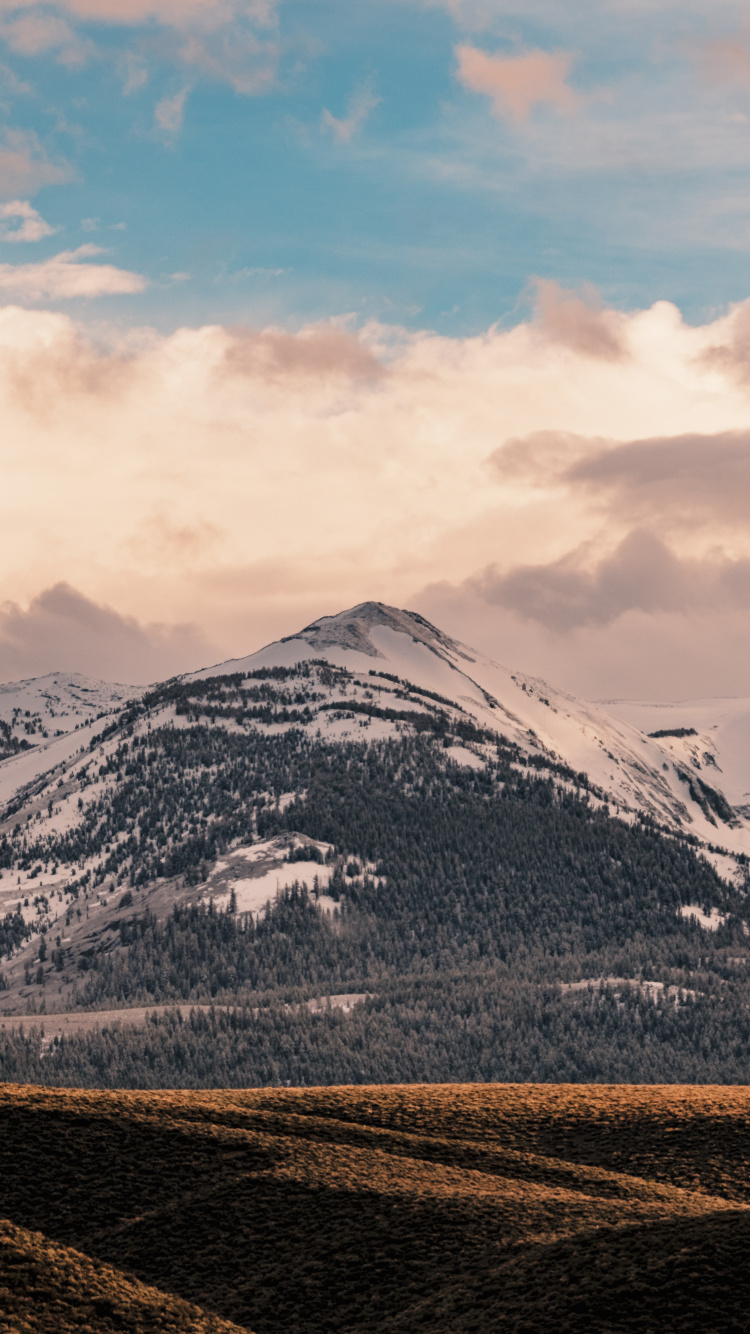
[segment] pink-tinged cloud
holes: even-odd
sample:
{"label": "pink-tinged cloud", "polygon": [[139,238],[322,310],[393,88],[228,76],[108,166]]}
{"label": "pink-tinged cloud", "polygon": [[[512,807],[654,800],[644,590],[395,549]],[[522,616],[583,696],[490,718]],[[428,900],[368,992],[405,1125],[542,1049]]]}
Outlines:
{"label": "pink-tinged cloud", "polygon": [[[218,26],[236,17],[244,17],[260,24],[269,24],[272,20],[275,8],[275,0],[58,0],[51,7],[82,20],[112,24],[134,26],[152,20],[175,27],[183,27],[198,24],[210,27]],[[25,8],[37,8],[37,0],[0,0],[0,12],[15,13]]]}
{"label": "pink-tinged cloud", "polygon": [[519,121],[527,120],[537,105],[546,104],[553,107],[561,114],[571,114],[579,109],[584,100],[567,82],[574,57],[569,53],[550,53],[535,49],[518,56],[491,55],[469,44],[456,47],[459,80],[471,90],[491,98],[494,115]]}
{"label": "pink-tinged cloud", "polygon": [[[618,635],[624,618],[703,615],[715,594],[726,617],[724,660],[750,663],[746,610],[750,458],[747,386],[699,360],[701,351],[727,341],[732,325],[727,316],[704,327],[685,324],[674,307],[660,302],[651,309],[618,315],[615,327],[628,355],[600,355],[600,330],[540,330],[539,317],[465,338],[342,322],[301,329],[205,327],[121,332],[97,322],[93,335],[62,314],[7,305],[0,309],[0,571],[0,597],[23,607],[62,579],[97,603],[144,622],[198,623],[227,658],[260,646],[261,637],[293,632],[320,614],[369,598],[413,606],[413,590],[442,583],[458,591],[475,618],[460,631],[472,643],[497,624],[496,655],[515,662],[517,648],[552,633],[559,657],[572,636],[586,631],[586,664],[605,651],[605,627]],[[643,664],[640,631],[632,633],[629,662]],[[667,552],[632,537],[633,532],[655,534]],[[511,623],[521,629],[510,647],[500,632]],[[536,614],[531,620],[517,610],[521,598]],[[701,598],[689,593],[692,574],[700,581]],[[560,631],[549,630],[558,597]],[[52,635],[46,668],[57,666]],[[651,566],[659,588],[648,593]],[[731,625],[741,637],[731,653]]]}
{"label": "pink-tinged cloud", "polygon": [[742,36],[702,44],[698,51],[699,62],[710,81],[723,85],[728,81],[750,88],[750,37],[746,34]]}
{"label": "pink-tinged cloud", "polygon": [[273,329],[259,331],[234,329],[234,338],[226,353],[226,366],[232,372],[269,379],[286,376],[302,376],[320,379],[335,376],[364,381],[377,380],[386,374],[384,366],[355,335],[331,325],[316,325],[296,335]]}
{"label": "pink-tinged cloud", "polygon": [[216,32],[188,32],[180,45],[177,55],[180,62],[197,70],[206,77],[229,83],[237,93],[247,96],[257,96],[270,92],[275,83],[278,63],[278,48],[275,42],[259,39],[253,32],[228,26]]}
{"label": "pink-tinged cloud", "polygon": [[106,264],[94,264],[81,262],[103,252],[99,246],[85,245],[73,251],[65,251],[45,261],[20,265],[0,264],[0,290],[28,300],[90,298],[105,295],[133,294],[144,290],[147,281],[141,275]]}
{"label": "pink-tinged cloud", "polygon": [[504,607],[529,620],[534,620],[559,633],[588,624],[608,625],[629,612],[640,611],[648,614],[706,612],[722,607],[745,613],[750,605],[750,559],[733,559],[720,552],[699,558],[680,557],[649,529],[631,529],[613,551],[593,561],[587,543],[553,562],[515,567],[503,573],[491,567],[470,582],[478,594],[491,604]]}
{"label": "pink-tinged cloud", "polygon": [[73,45],[76,39],[69,25],[61,18],[50,15],[31,14],[17,18],[0,26],[0,36],[14,52],[27,56],[34,56],[67,45]]}
{"label": "pink-tinged cloud", "polygon": [[552,280],[536,279],[535,323],[544,337],[577,353],[607,360],[616,360],[628,354],[624,334],[625,318],[614,310],[605,308],[595,288],[585,284],[582,295],[563,288]]}
{"label": "pink-tinged cloud", "polygon": [[[164,35],[163,47],[177,64],[198,70],[203,76],[225,82],[244,95],[262,95],[275,86],[279,51],[268,30],[274,28],[275,0],[59,0],[48,8],[57,11],[40,13],[34,0],[0,0],[0,15],[9,15],[5,23],[0,16],[0,35],[15,51],[30,57],[57,49],[59,62],[69,65],[82,64],[96,48],[74,28],[83,22],[128,26],[158,24],[169,31]],[[147,73],[141,61],[131,54],[123,59],[126,92],[132,92],[144,83]]]}

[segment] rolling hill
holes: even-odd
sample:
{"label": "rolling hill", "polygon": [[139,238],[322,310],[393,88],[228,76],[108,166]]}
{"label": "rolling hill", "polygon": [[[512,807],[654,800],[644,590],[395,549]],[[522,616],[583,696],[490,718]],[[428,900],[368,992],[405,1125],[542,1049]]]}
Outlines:
{"label": "rolling hill", "polygon": [[673,1334],[733,1331],[747,1328],[746,1250],[750,1234],[747,1089],[453,1086],[174,1093],[67,1092],[8,1086],[0,1088],[0,1216],[0,1306],[8,1329],[230,1332],[239,1326],[259,1334],[379,1334],[487,1331],[596,1332],[615,1334],[657,1329]]}

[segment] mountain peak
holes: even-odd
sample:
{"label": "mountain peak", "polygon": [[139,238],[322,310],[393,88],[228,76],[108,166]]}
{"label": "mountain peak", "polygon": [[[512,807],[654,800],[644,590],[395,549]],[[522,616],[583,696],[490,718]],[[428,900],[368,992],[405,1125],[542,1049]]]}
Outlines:
{"label": "mountain peak", "polygon": [[334,647],[352,650],[377,658],[384,656],[373,641],[371,631],[377,627],[384,627],[408,636],[416,642],[423,644],[441,656],[448,652],[466,659],[466,654],[457,643],[416,612],[395,608],[376,601],[367,601],[334,615],[319,618],[295,635],[286,637],[285,642],[292,640],[303,640],[314,648],[324,649]]}

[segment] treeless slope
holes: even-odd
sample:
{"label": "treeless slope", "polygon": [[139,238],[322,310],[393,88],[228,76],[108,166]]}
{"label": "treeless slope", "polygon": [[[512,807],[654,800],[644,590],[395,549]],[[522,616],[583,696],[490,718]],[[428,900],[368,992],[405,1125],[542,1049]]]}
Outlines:
{"label": "treeless slope", "polygon": [[109,1334],[207,1334],[240,1334],[238,1327],[222,1319],[202,1312],[177,1297],[158,1291],[124,1275],[117,1270],[52,1241],[37,1232],[31,1232],[0,1219],[0,1330],[19,1334]]}
{"label": "treeless slope", "polygon": [[[88,1092],[0,1087],[0,1213],[264,1334],[343,1332],[601,1329],[707,1329],[706,1321],[690,1325],[692,1273],[700,1274],[704,1293],[743,1288],[742,1248],[750,1238],[750,1091],[743,1089],[477,1085],[178,1093]],[[664,1307],[663,1292],[672,1292],[672,1315]]]}

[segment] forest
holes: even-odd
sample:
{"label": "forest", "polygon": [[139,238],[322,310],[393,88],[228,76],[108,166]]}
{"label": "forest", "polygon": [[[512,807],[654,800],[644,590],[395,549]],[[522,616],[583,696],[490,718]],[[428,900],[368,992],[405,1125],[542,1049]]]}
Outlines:
{"label": "forest", "polygon": [[[212,1013],[155,1015],[145,1030],[119,1028],[51,1042],[42,1039],[43,1016],[24,1020],[24,1033],[4,1033],[0,1066],[4,1079],[133,1087],[487,1080],[621,1080],[651,1082],[745,1082],[750,1075],[747,898],[723,882],[686,839],[667,836],[648,822],[620,820],[581,786],[526,767],[500,743],[485,769],[459,765],[437,731],[408,732],[386,741],[329,743],[296,729],[252,738],[197,723],[122,740],[106,766],[122,779],[89,801],[83,822],[49,847],[27,841],[26,856],[70,862],[101,850],[101,878],[118,875],[124,891],[115,948],[93,948],[78,961],[77,1006],[97,1010],[143,1005],[212,1004]],[[199,879],[232,840],[300,833],[331,846],[333,912],[320,911],[314,886],[293,883],[260,918],[203,905],[178,906],[161,921],[140,906],[140,887],[157,875]],[[348,991],[368,996],[350,1011],[310,1012],[305,1000]],[[720,910],[722,924],[712,933],[679,913],[685,904]],[[609,978],[624,980],[570,992],[569,983]],[[6,919],[6,940],[21,927]]]}

